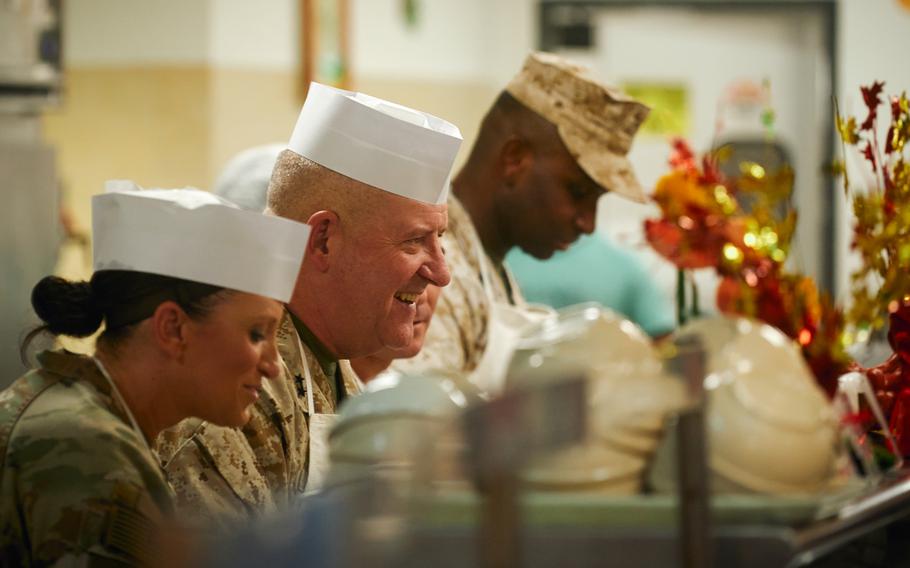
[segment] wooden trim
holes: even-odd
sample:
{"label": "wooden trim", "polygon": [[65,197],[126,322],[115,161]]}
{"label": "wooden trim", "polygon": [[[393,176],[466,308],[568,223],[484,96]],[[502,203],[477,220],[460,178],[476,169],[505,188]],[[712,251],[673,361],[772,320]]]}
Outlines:
{"label": "wooden trim", "polygon": [[299,0],[300,28],[300,36],[299,45],[301,66],[300,64],[299,92],[301,100],[305,99],[310,82],[314,80],[319,80],[319,55],[320,35],[322,31],[319,19],[320,9],[320,2],[333,1],[337,10],[338,26],[338,48],[341,61],[341,75],[336,82],[340,88],[350,88],[351,83],[350,60],[350,13],[351,7],[350,0]]}
{"label": "wooden trim", "polygon": [[310,82],[315,78],[315,73],[318,25],[315,4],[318,0],[299,0],[300,34],[299,40],[300,50],[300,76],[298,90],[301,101],[305,100]]}
{"label": "wooden trim", "polygon": [[350,51],[350,27],[349,23],[350,17],[350,0],[336,0],[338,5],[339,33],[339,50],[342,63],[342,72],[340,80],[340,87],[346,89],[351,88]]}

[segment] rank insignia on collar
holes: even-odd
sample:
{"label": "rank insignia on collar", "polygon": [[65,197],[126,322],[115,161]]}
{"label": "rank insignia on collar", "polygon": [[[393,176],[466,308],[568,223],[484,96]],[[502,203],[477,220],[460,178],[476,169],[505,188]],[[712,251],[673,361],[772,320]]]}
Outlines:
{"label": "rank insignia on collar", "polygon": [[305,378],[298,374],[294,374],[294,381],[297,393],[299,397],[304,397],[306,394],[306,385]]}

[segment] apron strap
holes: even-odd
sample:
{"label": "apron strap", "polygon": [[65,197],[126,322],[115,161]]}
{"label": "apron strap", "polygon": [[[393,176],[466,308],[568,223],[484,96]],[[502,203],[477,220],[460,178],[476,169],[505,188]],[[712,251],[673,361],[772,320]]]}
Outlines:
{"label": "apron strap", "polygon": [[487,258],[479,238],[479,236],[474,242],[475,253],[478,261],[485,293],[489,306],[495,301],[492,285],[492,276],[486,262]]}
{"label": "apron strap", "polygon": [[[493,289],[493,275],[488,264],[492,264],[488,259],[478,235],[474,242],[474,247],[480,269],[485,295],[488,301],[488,305],[492,305],[496,301]],[[511,305],[520,306],[524,305],[524,302],[519,302],[517,298],[518,283],[514,276],[507,266],[503,262],[502,269],[503,277],[506,282],[507,303]]]}
{"label": "apron strap", "polygon": [[519,292],[520,288],[519,284],[513,273],[505,263],[503,263],[502,270],[509,287],[510,301],[512,305],[519,306],[526,306],[527,303]]}
{"label": "apron strap", "polygon": [[311,419],[315,414],[315,408],[313,390],[313,384],[312,377],[307,358],[302,342],[298,333],[297,338],[297,342],[298,346],[305,379],[308,415]]}

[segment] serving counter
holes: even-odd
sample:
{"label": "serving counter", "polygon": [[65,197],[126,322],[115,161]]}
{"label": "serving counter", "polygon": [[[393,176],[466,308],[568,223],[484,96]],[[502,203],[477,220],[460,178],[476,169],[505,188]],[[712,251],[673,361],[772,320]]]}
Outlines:
{"label": "serving counter", "polygon": [[[716,496],[711,505],[712,526],[710,538],[714,567],[763,568],[819,565],[829,566],[910,566],[910,541],[899,536],[909,531],[901,521],[910,516],[910,471],[904,470],[887,478],[873,489],[855,487],[820,498],[802,497]],[[677,528],[679,515],[676,497],[660,495],[631,496],[526,494],[521,500],[520,566],[680,567],[681,544]],[[482,505],[474,493],[451,494],[425,499],[413,528],[408,565],[447,567],[482,566],[477,529]]]}

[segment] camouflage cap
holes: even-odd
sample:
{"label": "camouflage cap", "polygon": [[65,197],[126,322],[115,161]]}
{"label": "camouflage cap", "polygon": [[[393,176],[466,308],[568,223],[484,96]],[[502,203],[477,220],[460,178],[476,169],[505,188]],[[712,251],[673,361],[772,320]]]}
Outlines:
{"label": "camouflage cap", "polygon": [[562,140],[581,168],[597,183],[605,189],[637,202],[645,202],[645,194],[635,175],[627,156],[636,132],[649,113],[649,107],[616,90],[599,83],[590,77],[586,68],[549,53],[535,52],[528,56],[521,71],[506,87],[506,91],[525,106],[539,114],[556,126]]}

